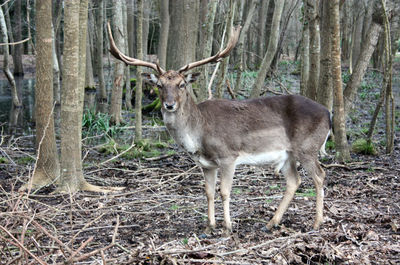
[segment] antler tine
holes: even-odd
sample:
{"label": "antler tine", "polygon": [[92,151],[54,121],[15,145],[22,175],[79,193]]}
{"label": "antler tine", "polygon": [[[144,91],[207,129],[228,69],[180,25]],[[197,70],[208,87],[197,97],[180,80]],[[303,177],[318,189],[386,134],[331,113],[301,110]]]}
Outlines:
{"label": "antler tine", "polygon": [[115,58],[124,62],[128,65],[144,66],[145,67],[151,68],[158,72],[161,75],[165,73],[165,70],[164,70],[157,64],[144,61],[127,56],[120,51],[116,45],[112,35],[110,23],[108,21],[107,26],[110,43],[110,52]]}
{"label": "antler tine", "polygon": [[191,63],[188,64],[178,70],[181,73],[202,65],[213,62],[217,62],[221,60],[223,58],[227,57],[232,50],[235,46],[239,38],[241,27],[242,26],[237,26],[239,27],[233,28],[231,30],[230,38],[225,49],[216,53],[216,54],[208,58],[202,59],[202,60]]}

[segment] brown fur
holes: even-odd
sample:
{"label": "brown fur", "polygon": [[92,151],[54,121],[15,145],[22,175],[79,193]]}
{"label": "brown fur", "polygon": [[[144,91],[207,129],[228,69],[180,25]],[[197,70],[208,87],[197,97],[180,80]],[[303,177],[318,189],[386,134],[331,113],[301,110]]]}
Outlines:
{"label": "brown fur", "polygon": [[324,143],[330,130],[330,116],[328,110],[321,105],[309,99],[297,95],[279,96],[237,101],[221,99],[215,100],[209,100],[196,105],[185,87],[186,83],[194,82],[192,78],[186,81],[184,76],[174,71],[169,71],[158,78],[157,84],[160,88],[160,94],[163,117],[168,130],[177,143],[182,146],[203,169],[208,203],[209,228],[213,229],[215,225],[214,208],[214,198],[216,178],[218,169],[221,180],[221,193],[224,209],[224,225],[227,231],[231,231],[232,227],[229,212],[229,201],[234,172],[237,163],[254,163],[259,164],[266,159],[275,165],[277,170],[281,170],[287,181],[287,188],[283,199],[274,216],[268,224],[268,228],[278,225],[301,181],[296,168],[296,161],[300,162],[313,179],[316,186],[317,199],[316,214],[314,228],[318,229],[323,220],[322,214],[323,202],[323,183],[325,175],[317,159],[319,150]]}

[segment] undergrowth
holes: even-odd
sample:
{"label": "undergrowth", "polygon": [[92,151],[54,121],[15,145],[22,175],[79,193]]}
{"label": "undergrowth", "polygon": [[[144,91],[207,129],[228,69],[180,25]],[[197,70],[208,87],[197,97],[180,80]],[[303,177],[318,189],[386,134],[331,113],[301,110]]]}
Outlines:
{"label": "undergrowth", "polygon": [[83,137],[91,137],[95,136],[100,135],[105,138],[111,138],[113,137],[122,130],[118,127],[110,123],[111,117],[109,114],[97,112],[97,113],[93,110],[86,110],[83,115],[82,124],[82,133]]}
{"label": "undergrowth", "polygon": [[127,159],[146,158],[157,157],[164,154],[171,155],[175,154],[175,150],[166,150],[169,148],[169,144],[160,140],[152,141],[148,139],[144,139],[135,143],[131,149],[131,145],[125,144],[118,144],[114,139],[110,139],[107,143],[99,147],[98,146],[98,151],[107,155],[117,155],[124,152],[121,156],[121,158]]}

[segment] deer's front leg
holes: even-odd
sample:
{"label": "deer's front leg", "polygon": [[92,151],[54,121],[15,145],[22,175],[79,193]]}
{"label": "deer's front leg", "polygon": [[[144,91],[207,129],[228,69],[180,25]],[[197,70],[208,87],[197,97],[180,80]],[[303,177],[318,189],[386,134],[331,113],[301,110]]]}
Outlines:
{"label": "deer's front leg", "polygon": [[232,162],[232,164],[221,167],[220,172],[221,183],[220,186],[220,191],[222,199],[223,204],[224,216],[224,226],[225,230],[224,232],[227,236],[232,230],[232,225],[230,217],[230,196],[235,168],[235,166]]}
{"label": "deer's front leg", "polygon": [[205,190],[207,198],[208,204],[208,226],[206,230],[206,233],[210,233],[213,229],[214,230],[216,226],[215,215],[214,201],[215,193],[216,179],[217,173],[217,169],[209,169],[203,168],[203,171],[205,179]]}

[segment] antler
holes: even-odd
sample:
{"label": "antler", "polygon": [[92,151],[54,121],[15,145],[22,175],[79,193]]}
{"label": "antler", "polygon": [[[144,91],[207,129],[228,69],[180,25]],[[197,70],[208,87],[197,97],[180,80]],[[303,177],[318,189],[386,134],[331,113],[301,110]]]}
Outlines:
{"label": "antler", "polygon": [[213,56],[201,60],[196,62],[190,63],[179,69],[180,70],[177,71],[181,73],[189,70],[199,66],[213,62],[217,62],[228,56],[229,54],[235,46],[239,38],[241,27],[239,26],[235,28],[232,27],[231,31],[230,38],[225,49],[218,52]]}
{"label": "antler", "polygon": [[165,70],[164,70],[157,64],[144,61],[130,57],[125,55],[116,47],[111,31],[110,23],[108,21],[107,26],[110,43],[110,52],[115,58],[124,62],[128,65],[132,65],[148,67],[153,69],[159,73],[161,75],[165,73]]}

